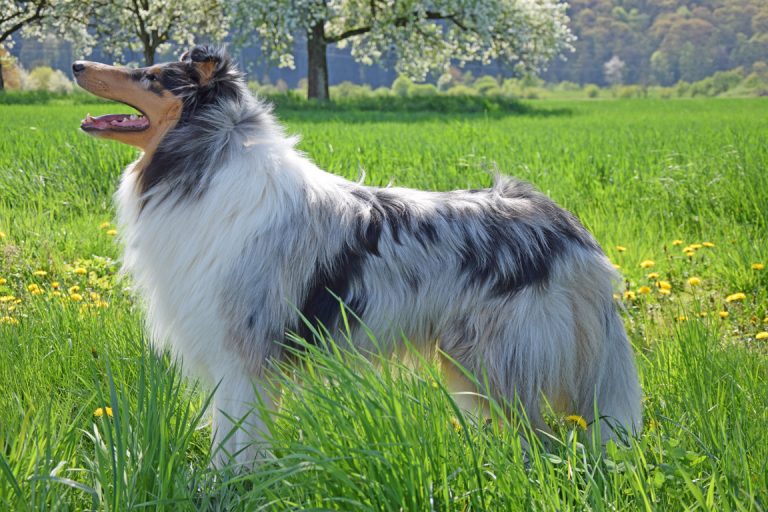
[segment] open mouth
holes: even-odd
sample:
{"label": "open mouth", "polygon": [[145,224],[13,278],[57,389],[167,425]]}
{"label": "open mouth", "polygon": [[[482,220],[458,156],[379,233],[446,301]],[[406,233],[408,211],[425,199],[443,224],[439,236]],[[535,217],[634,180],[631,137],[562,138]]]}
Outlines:
{"label": "open mouth", "polygon": [[94,117],[88,114],[81,122],[80,128],[85,131],[142,131],[148,129],[150,125],[149,119],[145,115],[139,114],[110,114]]}

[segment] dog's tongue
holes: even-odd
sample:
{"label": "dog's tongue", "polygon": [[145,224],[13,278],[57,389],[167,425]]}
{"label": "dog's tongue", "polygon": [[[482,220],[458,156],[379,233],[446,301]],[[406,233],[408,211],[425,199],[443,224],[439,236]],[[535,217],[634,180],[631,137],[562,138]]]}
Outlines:
{"label": "dog's tongue", "polygon": [[80,125],[85,128],[101,130],[106,129],[141,129],[148,127],[149,123],[146,117],[134,114],[111,114],[93,117],[89,113]]}

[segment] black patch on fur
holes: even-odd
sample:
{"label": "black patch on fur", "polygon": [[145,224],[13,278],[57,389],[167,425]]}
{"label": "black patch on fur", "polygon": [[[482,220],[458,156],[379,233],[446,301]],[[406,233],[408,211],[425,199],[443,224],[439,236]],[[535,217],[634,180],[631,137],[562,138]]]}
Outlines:
{"label": "black patch on fur", "polygon": [[[308,285],[306,294],[300,309],[301,316],[314,327],[320,329],[326,329],[332,333],[338,328],[341,307],[340,300],[357,316],[361,316],[364,312],[366,301],[365,295],[351,296],[352,283],[362,280],[363,266],[366,256],[364,251],[352,248],[345,243],[339,253],[328,263],[319,263],[316,268],[313,279]],[[314,341],[314,337],[310,328],[305,321],[300,319],[297,334],[309,342]],[[288,341],[289,347],[294,345]]]}
{"label": "black patch on fur", "polygon": [[[505,179],[494,191],[501,193],[503,198],[526,199],[532,211],[523,213],[511,207],[500,206],[494,209],[482,211],[478,220],[485,230],[481,237],[464,230],[464,243],[462,248],[461,269],[466,276],[467,284],[491,284],[491,291],[496,296],[513,294],[523,288],[536,285],[547,285],[553,264],[573,245],[599,251],[599,247],[592,237],[574,216],[537,191],[529,184]],[[504,268],[507,261],[515,262],[514,268]],[[459,218],[454,217],[452,221],[461,222]]]}

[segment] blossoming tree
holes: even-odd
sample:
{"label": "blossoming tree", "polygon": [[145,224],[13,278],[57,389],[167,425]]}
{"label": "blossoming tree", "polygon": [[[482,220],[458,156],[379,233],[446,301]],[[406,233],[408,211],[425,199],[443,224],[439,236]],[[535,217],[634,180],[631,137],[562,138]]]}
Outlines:
{"label": "blossoming tree", "polygon": [[515,64],[519,70],[534,71],[540,69],[551,59],[570,47],[572,36],[567,24],[566,5],[554,0],[238,0],[234,7],[234,18],[244,36],[239,42],[249,41],[248,33],[256,36],[266,56],[284,66],[292,67],[294,63],[292,53],[295,35],[301,33],[306,35],[308,62],[308,97],[328,100],[328,71],[326,51],[329,44],[350,45],[353,58],[364,64],[378,63],[385,54],[394,55],[398,72],[422,80],[429,71],[445,70],[452,62],[480,61],[486,63],[495,58]]}
{"label": "blossoming tree", "polygon": [[[21,31],[25,36],[40,37],[46,34],[50,34],[69,39],[80,52],[89,46],[91,40],[82,21],[87,18],[87,3],[80,0],[0,0],[0,46],[10,49],[13,45],[13,36]],[[0,91],[4,88],[2,73],[3,62],[0,57]]]}
{"label": "blossoming tree", "polygon": [[223,0],[128,0],[122,1],[107,0],[91,2],[92,10],[91,27],[103,48],[114,56],[120,58],[125,48],[142,52],[144,65],[154,65],[156,53],[165,51],[172,43],[187,46],[194,44],[197,37],[218,42],[226,36],[228,23]]}

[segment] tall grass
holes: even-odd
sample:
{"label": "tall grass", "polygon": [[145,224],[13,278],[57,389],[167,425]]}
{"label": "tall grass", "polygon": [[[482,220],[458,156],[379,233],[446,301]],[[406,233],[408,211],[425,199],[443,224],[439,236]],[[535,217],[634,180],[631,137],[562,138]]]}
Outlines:
{"label": "tall grass", "polygon": [[[768,264],[768,130],[768,104],[761,100],[657,101],[580,103],[538,102],[534,110],[520,115],[279,111],[290,131],[304,136],[299,146],[325,168],[353,179],[365,172],[367,182],[444,190],[487,185],[496,169],[527,179],[580,216],[625,275],[624,290],[619,290],[628,331],[635,347],[645,396],[645,432],[628,446],[597,448],[577,425],[553,416],[553,435],[542,439],[532,434],[523,415],[498,415],[488,423],[461,416],[431,360],[414,369],[384,359],[372,364],[354,354],[306,347],[299,372],[275,372],[274,381],[283,405],[271,418],[272,454],[252,471],[212,470],[207,407],[209,392],[184,379],[176,363],[152,353],[143,336],[141,310],[117,270],[118,249],[111,234],[111,196],[122,168],[136,155],[132,149],[78,134],[77,123],[89,108],[94,115],[116,109],[105,105],[0,106],[0,280],[0,330],[0,510],[168,509],[175,510],[337,509],[342,510],[690,510],[765,510],[768,506],[768,341],[756,337],[768,328],[768,270],[753,269],[754,262]],[[707,241],[712,244],[683,253],[684,246]],[[726,302],[728,295],[742,291],[745,298]],[[669,282],[671,294],[661,294],[661,280]],[[653,268],[639,268],[642,260],[654,260]]]}

